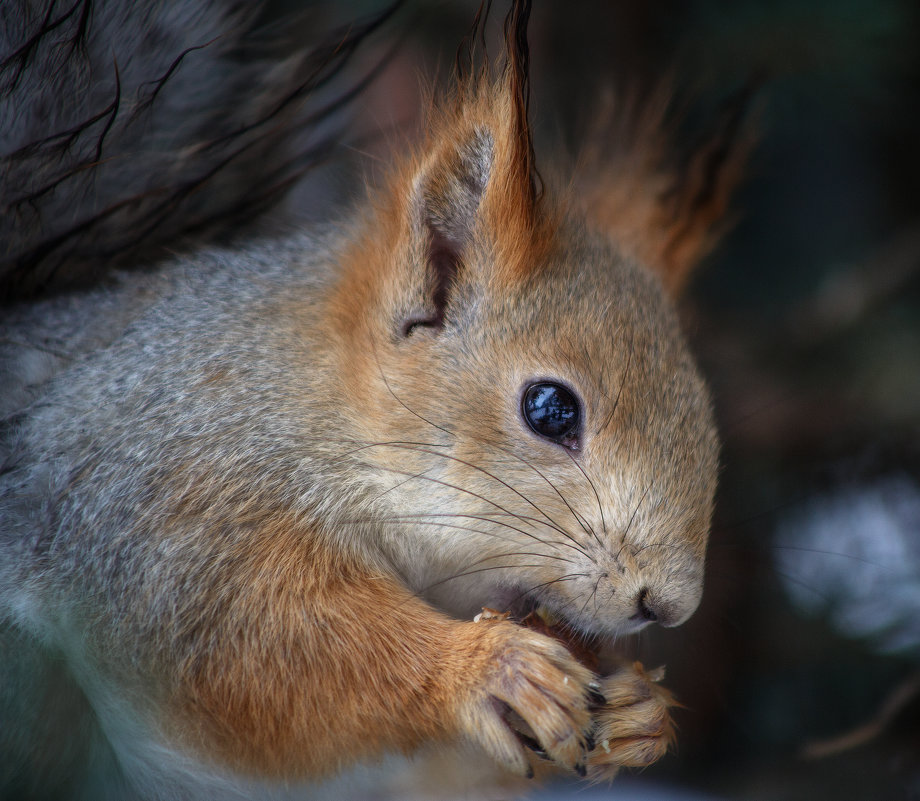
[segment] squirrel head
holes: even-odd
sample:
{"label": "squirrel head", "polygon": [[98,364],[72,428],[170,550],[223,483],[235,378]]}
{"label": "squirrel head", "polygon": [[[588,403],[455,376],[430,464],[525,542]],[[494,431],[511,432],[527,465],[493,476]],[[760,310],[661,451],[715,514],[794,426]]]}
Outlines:
{"label": "squirrel head", "polygon": [[[629,231],[579,208],[578,198],[542,191],[535,169],[527,113],[525,13],[517,3],[506,26],[508,61],[499,80],[480,75],[463,83],[453,101],[435,113],[424,145],[395,171],[343,261],[345,266],[329,307],[343,379],[341,401],[356,440],[356,471],[373,490],[364,500],[380,523],[372,544],[403,574],[411,587],[454,614],[468,616],[484,605],[521,609],[540,603],[583,632],[612,635],[636,630],[654,620],[668,626],[682,623],[699,604],[718,463],[718,444],[709,395],[681,336],[670,295],[709,241],[713,209],[665,201],[649,193],[637,202],[663,204],[639,213],[644,231]],[[666,239],[676,246],[656,250],[653,244]],[[597,188],[581,197],[599,197]]]}

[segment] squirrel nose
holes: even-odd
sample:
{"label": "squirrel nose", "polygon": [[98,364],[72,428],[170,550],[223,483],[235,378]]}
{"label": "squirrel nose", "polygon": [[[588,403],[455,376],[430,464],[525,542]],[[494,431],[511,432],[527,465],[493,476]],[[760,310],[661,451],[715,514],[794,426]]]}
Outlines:
{"label": "squirrel nose", "polygon": [[637,593],[636,600],[636,606],[637,612],[633,615],[634,619],[652,622],[657,622],[664,626],[668,626],[671,619],[670,613],[667,607],[653,596],[648,587],[644,587]]}
{"label": "squirrel nose", "polygon": [[658,620],[658,614],[652,606],[649,600],[647,588],[643,588],[638,594],[637,599],[638,615],[643,618],[649,621],[654,622]]}

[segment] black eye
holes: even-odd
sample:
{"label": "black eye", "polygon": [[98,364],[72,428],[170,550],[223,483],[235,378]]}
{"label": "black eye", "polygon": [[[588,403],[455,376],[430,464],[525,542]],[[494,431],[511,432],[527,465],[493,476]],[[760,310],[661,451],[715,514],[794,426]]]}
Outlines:
{"label": "black eye", "polygon": [[568,389],[557,384],[545,382],[533,384],[525,391],[522,402],[522,412],[526,421],[533,431],[542,436],[574,449],[578,443],[578,432],[581,414],[579,401]]}

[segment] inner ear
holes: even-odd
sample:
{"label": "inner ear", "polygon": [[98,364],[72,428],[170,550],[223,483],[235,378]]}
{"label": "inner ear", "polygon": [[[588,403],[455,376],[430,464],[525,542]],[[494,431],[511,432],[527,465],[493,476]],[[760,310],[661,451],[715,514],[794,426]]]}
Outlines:
{"label": "inner ear", "polygon": [[455,243],[436,229],[431,229],[426,258],[427,270],[430,275],[429,303],[423,312],[409,316],[403,321],[402,335],[408,338],[419,326],[438,330],[443,328],[450,289],[458,274],[461,255]]}
{"label": "inner ear", "polygon": [[423,238],[425,303],[423,309],[403,319],[402,334],[407,337],[420,327],[438,330],[443,327],[451,293],[474,238],[480,206],[492,170],[493,138],[487,131],[477,130],[461,147],[452,147],[420,176],[416,205],[418,231]]}

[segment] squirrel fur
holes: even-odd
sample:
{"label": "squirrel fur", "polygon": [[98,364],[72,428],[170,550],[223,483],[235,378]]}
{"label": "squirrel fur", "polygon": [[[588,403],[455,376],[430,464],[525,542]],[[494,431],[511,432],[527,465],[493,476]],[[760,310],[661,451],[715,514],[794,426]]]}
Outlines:
{"label": "squirrel fur", "polygon": [[[30,291],[71,265],[81,279],[106,269],[112,251],[121,267],[148,259],[147,269],[109,273],[104,282],[7,305],[1,322],[0,639],[5,656],[0,671],[0,793],[46,798],[221,798],[321,780],[357,762],[438,743],[470,742],[505,769],[526,776],[541,761],[597,779],[658,759],[670,743],[669,695],[636,666],[596,677],[560,642],[505,619],[472,621],[482,606],[525,611],[539,603],[584,636],[615,638],[656,621],[677,626],[699,605],[719,451],[709,396],[680,332],[670,293],[709,246],[739,166],[738,150],[726,147],[690,180],[667,172],[634,130],[608,161],[580,171],[570,192],[539,188],[527,115],[527,4],[515,3],[508,20],[505,69],[468,75],[432,112],[425,137],[352,214],[323,228],[165,256],[156,249],[183,235],[191,213],[180,198],[138,251],[156,181],[174,148],[180,170],[212,170],[195,159],[197,129],[215,119],[244,128],[238,116],[301,83],[272,84],[272,72],[234,73],[208,43],[239,22],[215,1],[175,4],[96,3],[87,13],[75,44],[39,42],[17,62],[35,26],[55,17],[57,4],[14,3],[4,18],[4,196],[7,273]],[[119,35],[151,45],[138,59],[116,56],[122,92],[164,75],[178,57],[204,59],[201,90],[219,101],[197,112],[189,75],[168,89],[178,98],[147,109],[151,122],[133,131],[127,100],[112,112],[108,138],[61,169],[29,141],[59,142],[37,130],[57,102],[69,131],[113,85],[113,59],[79,68]],[[528,423],[522,398],[535,383],[561,387],[574,399],[577,424],[559,440]],[[80,91],[10,109],[24,81],[55,58]],[[258,142],[226,183],[236,198],[269,142]],[[223,178],[196,207],[202,219],[221,218]],[[40,158],[47,192],[26,175],[21,160]],[[165,30],[155,47],[144,36],[154,22]],[[506,721],[513,712],[531,733],[523,738]],[[610,211],[627,196],[634,202],[631,216]],[[85,4],[76,3],[66,23],[80,20]]]}

